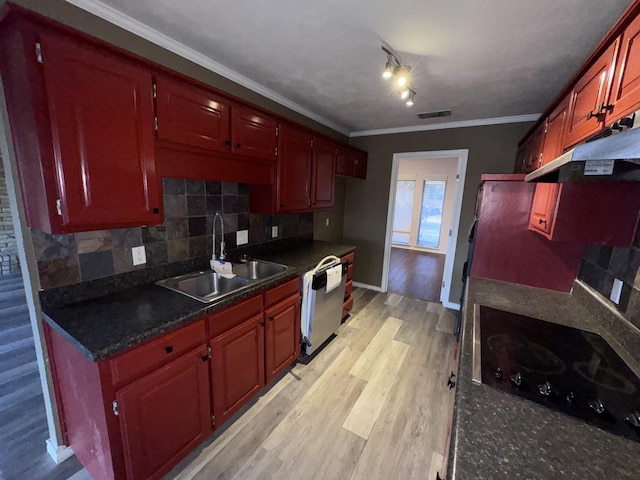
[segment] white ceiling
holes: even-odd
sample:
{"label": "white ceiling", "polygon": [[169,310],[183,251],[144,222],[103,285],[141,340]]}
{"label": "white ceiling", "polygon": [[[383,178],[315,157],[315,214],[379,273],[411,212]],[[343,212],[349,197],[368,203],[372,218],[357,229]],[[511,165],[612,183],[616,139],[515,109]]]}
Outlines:
{"label": "white ceiling", "polygon": [[[368,0],[181,0],[66,0],[126,28],[181,53],[260,92],[343,132],[353,132],[464,121],[541,113],[632,0]],[[417,94],[413,108],[406,107],[381,77],[386,58],[380,47],[385,42],[397,52],[402,62],[413,66],[413,84]],[[432,120],[418,120],[416,113],[451,108],[453,116]]]}

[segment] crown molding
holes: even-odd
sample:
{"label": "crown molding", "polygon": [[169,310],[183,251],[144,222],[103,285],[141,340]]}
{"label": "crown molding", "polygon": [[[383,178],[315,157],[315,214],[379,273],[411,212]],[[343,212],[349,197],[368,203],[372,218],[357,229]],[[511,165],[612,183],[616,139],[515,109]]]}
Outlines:
{"label": "crown molding", "polygon": [[191,48],[115,9],[97,0],[66,0],[67,2],[80,8],[170,51],[199,65],[238,84],[334,130],[349,137],[349,131],[343,126],[335,123],[317,114],[273,91],[215,61]]}
{"label": "crown molding", "polygon": [[532,114],[491,118],[440,123],[436,124],[389,128],[385,129],[370,130],[351,132],[349,136],[354,137],[370,136],[394,134],[416,132],[433,130],[450,129],[501,124],[529,122],[538,120],[541,114]]}

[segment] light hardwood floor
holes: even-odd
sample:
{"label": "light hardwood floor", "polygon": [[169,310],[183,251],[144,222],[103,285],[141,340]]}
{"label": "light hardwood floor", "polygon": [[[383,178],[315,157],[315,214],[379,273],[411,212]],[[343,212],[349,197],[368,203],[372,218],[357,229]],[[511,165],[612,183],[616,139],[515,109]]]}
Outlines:
{"label": "light hardwood floor", "polygon": [[341,327],[336,338],[307,365],[298,364],[252,404],[170,473],[167,478],[180,480],[249,479],[261,480],[306,478],[336,480],[436,479],[436,471],[444,478],[442,467],[446,433],[450,424],[454,393],[445,385],[453,363],[455,314],[440,305],[393,294],[380,294],[356,288],[353,315]]}

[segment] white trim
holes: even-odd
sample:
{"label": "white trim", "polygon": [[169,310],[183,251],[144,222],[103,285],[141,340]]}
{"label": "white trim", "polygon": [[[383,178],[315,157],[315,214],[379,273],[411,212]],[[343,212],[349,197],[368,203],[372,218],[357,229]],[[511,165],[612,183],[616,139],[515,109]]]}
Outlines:
{"label": "white trim", "polygon": [[446,308],[458,311],[460,310],[460,304],[456,303],[447,302],[443,302],[443,306]]}
{"label": "white trim", "polygon": [[360,288],[362,288],[382,293],[386,293],[386,290],[383,290],[380,286],[376,286],[368,284],[357,282],[354,281],[353,283],[352,281],[353,287]]}
{"label": "white trim", "polygon": [[453,269],[461,212],[469,149],[453,150],[394,153],[393,157],[388,205],[382,278],[382,291],[387,292],[388,286],[390,265],[391,243],[393,228],[393,220],[397,180],[399,163],[401,159],[430,159],[458,157],[457,172],[458,178],[456,182],[456,190],[451,227],[452,234],[450,236],[446,254],[443,278],[445,286],[441,290],[440,301],[445,305],[453,305],[449,302],[450,290],[453,279]]}
{"label": "white trim", "polygon": [[399,127],[350,132],[349,136],[354,137],[371,136],[392,134],[416,132],[434,130],[461,128],[479,126],[514,123],[529,122],[538,120],[541,115],[540,113],[532,114],[491,118],[448,122],[434,124]]}
{"label": "white trim", "polygon": [[103,19],[143,38],[201,66],[238,84],[336,131],[348,136],[349,132],[346,128],[298,104],[221,64],[201,53],[148,26],[110,6],[96,0],[65,0],[68,2]]}
{"label": "white trim", "polygon": [[75,455],[75,454],[72,448],[68,446],[56,446],[54,442],[50,439],[46,439],[46,445],[47,451],[57,465],[61,463],[71,457]]}

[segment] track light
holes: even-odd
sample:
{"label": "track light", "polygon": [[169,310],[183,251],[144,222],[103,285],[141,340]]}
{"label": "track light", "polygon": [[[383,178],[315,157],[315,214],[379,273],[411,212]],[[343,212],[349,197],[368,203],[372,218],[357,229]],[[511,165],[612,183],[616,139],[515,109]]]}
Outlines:
{"label": "track light", "polygon": [[406,106],[413,106],[414,102],[414,98],[416,93],[411,84],[410,74],[412,67],[409,65],[402,64],[396,55],[389,49],[383,45],[381,48],[387,55],[387,59],[385,67],[381,76],[386,80],[393,78],[394,82],[394,86],[398,89],[401,99],[406,101]]}

